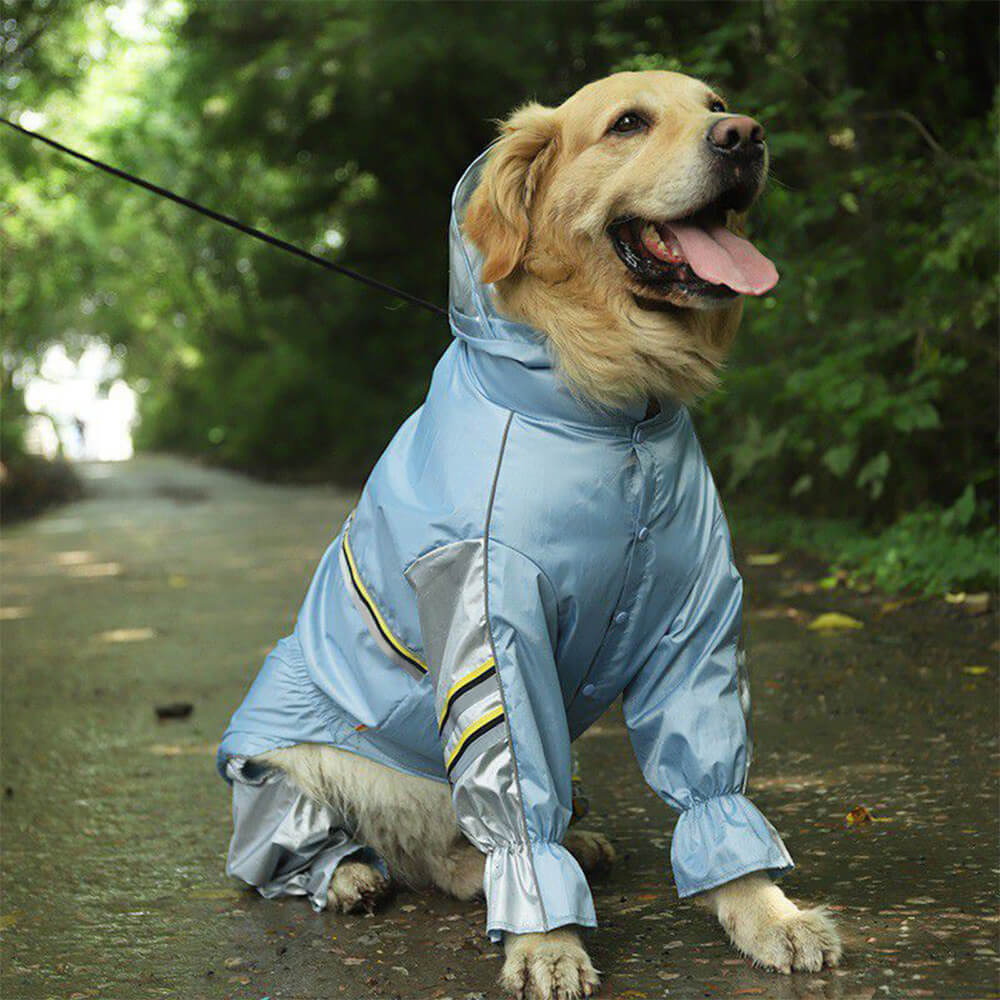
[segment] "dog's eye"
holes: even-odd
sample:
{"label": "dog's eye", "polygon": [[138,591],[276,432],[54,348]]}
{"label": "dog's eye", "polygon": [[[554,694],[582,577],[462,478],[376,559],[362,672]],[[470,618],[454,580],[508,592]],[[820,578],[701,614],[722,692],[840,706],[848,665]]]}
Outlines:
{"label": "dog's eye", "polygon": [[715,113],[723,113],[727,110],[724,102],[719,99],[713,99],[709,106],[709,111]]}
{"label": "dog's eye", "polygon": [[636,112],[627,112],[621,116],[614,122],[609,131],[621,134],[633,134],[642,130],[648,127],[648,123],[641,115]]}

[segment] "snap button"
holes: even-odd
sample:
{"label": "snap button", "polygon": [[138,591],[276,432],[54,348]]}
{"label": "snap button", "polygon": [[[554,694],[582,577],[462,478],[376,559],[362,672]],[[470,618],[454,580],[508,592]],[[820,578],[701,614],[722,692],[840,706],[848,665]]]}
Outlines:
{"label": "snap button", "polygon": [[621,625],[628,621],[629,616],[627,612],[622,611],[616,614],[614,618],[614,623]]}
{"label": "snap button", "polygon": [[589,684],[584,685],[582,689],[582,694],[587,697],[592,697],[596,690],[595,685],[587,683]]}
{"label": "snap button", "polygon": [[645,541],[649,535],[649,530],[647,527],[643,526],[639,531],[637,535],[639,542]]}

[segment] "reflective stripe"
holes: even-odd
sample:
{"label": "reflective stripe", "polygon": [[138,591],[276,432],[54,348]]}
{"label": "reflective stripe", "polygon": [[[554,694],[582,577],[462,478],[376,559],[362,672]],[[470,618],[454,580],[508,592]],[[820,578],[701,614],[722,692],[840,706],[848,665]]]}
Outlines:
{"label": "reflective stripe", "polygon": [[501,723],[504,719],[503,706],[498,706],[478,719],[465,730],[446,762],[446,771],[450,773],[452,769],[465,751],[474,741],[477,736],[490,730]]}
{"label": "reflective stripe", "polygon": [[449,712],[456,698],[478,684],[483,682],[495,674],[495,659],[491,658],[455,682],[449,690],[444,700],[444,704],[439,717],[438,726],[439,734],[443,729]]}
{"label": "reflective stripe", "polygon": [[379,611],[377,606],[368,593],[361,579],[349,542],[349,529],[345,529],[342,550],[345,557],[345,567],[354,593],[370,614],[372,622],[380,635],[402,659],[413,666],[422,674],[427,674],[428,667],[410,650],[395,637]]}

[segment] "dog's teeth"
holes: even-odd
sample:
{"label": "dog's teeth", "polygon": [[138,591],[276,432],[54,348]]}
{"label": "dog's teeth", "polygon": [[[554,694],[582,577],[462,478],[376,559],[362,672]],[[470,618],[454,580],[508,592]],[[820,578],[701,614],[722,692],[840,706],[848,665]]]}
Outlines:
{"label": "dog's teeth", "polygon": [[666,255],[668,251],[656,227],[651,223],[647,223],[643,228],[641,235],[644,243],[651,252]]}

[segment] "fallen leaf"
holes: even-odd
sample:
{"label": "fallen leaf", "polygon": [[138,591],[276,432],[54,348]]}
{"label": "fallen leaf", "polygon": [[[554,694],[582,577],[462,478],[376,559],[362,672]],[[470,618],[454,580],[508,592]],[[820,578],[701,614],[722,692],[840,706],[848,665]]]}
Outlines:
{"label": "fallen leaf", "polygon": [[785,553],[777,552],[775,553],[760,553],[750,554],[747,558],[748,565],[752,566],[763,567],[776,565],[783,561]]}
{"label": "fallen leaf", "polygon": [[970,665],[962,668],[964,673],[976,676],[988,673],[989,669],[987,666],[979,665]]}
{"label": "fallen leaf", "polygon": [[981,592],[967,595],[962,607],[964,612],[969,615],[977,615],[984,614],[989,610],[990,604],[990,594],[987,592]]}
{"label": "fallen leaf", "polygon": [[140,628],[110,630],[102,633],[98,637],[101,641],[113,643],[144,641],[154,638],[156,634],[152,628],[146,627]]}
{"label": "fallen leaf", "polygon": [[846,814],[846,822],[848,826],[856,826],[871,823],[873,818],[868,809],[863,804],[855,807]]}
{"label": "fallen leaf", "polygon": [[919,598],[911,597],[886,602],[882,604],[879,610],[880,617],[890,614],[919,600]]}
{"label": "fallen leaf", "polygon": [[836,612],[828,612],[818,616],[807,626],[811,631],[830,632],[854,629],[860,629],[864,627],[864,623],[847,615]]}
{"label": "fallen leaf", "polygon": [[70,567],[70,575],[81,578],[89,578],[113,576],[121,575],[123,568],[118,562],[110,562],[108,563],[101,563],[87,564]]}
{"label": "fallen leaf", "polygon": [[185,576],[178,574],[173,574],[168,577],[168,585],[172,588],[179,589],[187,586],[187,580]]}
{"label": "fallen leaf", "polygon": [[75,566],[85,564],[94,561],[94,553],[87,551],[66,551],[57,553],[56,558],[57,564],[65,566]]}
{"label": "fallen leaf", "polygon": [[5,607],[0,607],[0,620],[12,620],[24,618],[29,616],[31,612],[31,608],[24,606],[7,606]]}

